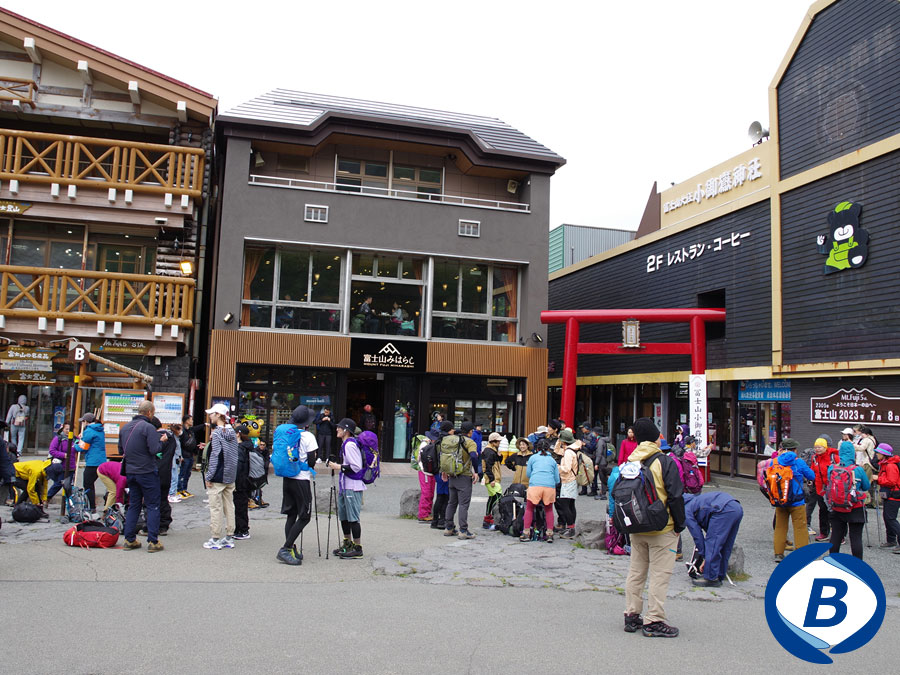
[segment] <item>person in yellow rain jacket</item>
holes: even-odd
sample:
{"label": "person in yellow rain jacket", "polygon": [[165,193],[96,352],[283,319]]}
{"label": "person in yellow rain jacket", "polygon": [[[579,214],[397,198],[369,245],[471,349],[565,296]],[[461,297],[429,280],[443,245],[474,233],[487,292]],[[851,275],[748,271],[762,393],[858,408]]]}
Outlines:
{"label": "person in yellow rain jacket", "polygon": [[17,502],[24,501],[24,496],[26,492],[29,499],[33,504],[41,506],[46,502],[48,489],[46,471],[52,460],[34,460],[14,463],[15,475],[15,484],[20,492]]}

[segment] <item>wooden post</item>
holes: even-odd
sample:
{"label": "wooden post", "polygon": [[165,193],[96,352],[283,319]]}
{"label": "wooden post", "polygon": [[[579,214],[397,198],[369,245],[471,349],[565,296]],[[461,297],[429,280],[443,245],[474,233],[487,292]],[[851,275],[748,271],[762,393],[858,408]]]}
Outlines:
{"label": "wooden post", "polygon": [[[81,377],[85,376],[87,372],[87,366],[86,362],[82,362],[79,366],[78,372],[74,377],[74,386],[70,419],[70,428],[68,434],[67,442],[64,478],[64,482],[68,480],[73,447],[75,425],[81,408],[82,398],[82,393],[79,387]],[[65,516],[66,500],[69,491],[65,490],[62,497],[60,512],[61,517]]]}

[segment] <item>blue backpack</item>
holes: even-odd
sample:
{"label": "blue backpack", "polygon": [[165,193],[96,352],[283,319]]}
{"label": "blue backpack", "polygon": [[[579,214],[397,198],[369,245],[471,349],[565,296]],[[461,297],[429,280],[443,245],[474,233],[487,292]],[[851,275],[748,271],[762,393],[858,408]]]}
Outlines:
{"label": "blue backpack", "polygon": [[293,424],[287,423],[279,425],[274,431],[273,446],[271,462],[276,476],[287,477],[295,477],[303,471],[312,471],[306,461],[299,461],[299,446],[303,430]]}
{"label": "blue backpack", "polygon": [[[378,440],[376,434],[370,431],[363,431],[355,440],[356,443],[360,450],[362,461],[362,467],[360,471],[353,472],[345,470],[344,475],[348,478],[355,480],[360,480],[365,484],[373,484],[380,474],[380,456],[378,446]],[[350,439],[346,439],[342,447],[342,449]]]}

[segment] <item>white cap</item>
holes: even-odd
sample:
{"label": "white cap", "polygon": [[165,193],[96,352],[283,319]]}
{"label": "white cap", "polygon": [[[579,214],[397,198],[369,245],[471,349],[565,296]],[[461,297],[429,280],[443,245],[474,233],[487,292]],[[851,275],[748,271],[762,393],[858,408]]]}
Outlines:
{"label": "white cap", "polygon": [[228,416],[229,411],[228,407],[222,403],[216,403],[209,409],[205,411],[208,414],[212,413],[216,413],[224,416]]}
{"label": "white cap", "polygon": [[841,433],[843,434],[852,435],[855,433],[853,429],[851,427],[847,427],[843,429]]}
{"label": "white cap", "polygon": [[548,433],[548,427],[543,425],[537,427],[536,433]]}

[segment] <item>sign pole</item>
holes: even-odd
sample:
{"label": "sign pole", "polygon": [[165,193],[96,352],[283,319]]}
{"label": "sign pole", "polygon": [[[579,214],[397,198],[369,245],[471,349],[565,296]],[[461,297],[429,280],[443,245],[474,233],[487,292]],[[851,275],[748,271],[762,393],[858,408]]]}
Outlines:
{"label": "sign pole", "polygon": [[[76,366],[77,370],[74,376],[74,384],[70,416],[71,421],[67,441],[64,482],[68,480],[73,447],[75,425],[81,407],[82,395],[79,386],[81,378],[87,375],[87,356],[89,349],[87,345],[72,341],[70,345],[69,358]],[[61,501],[60,517],[65,516],[66,500],[65,498]]]}

